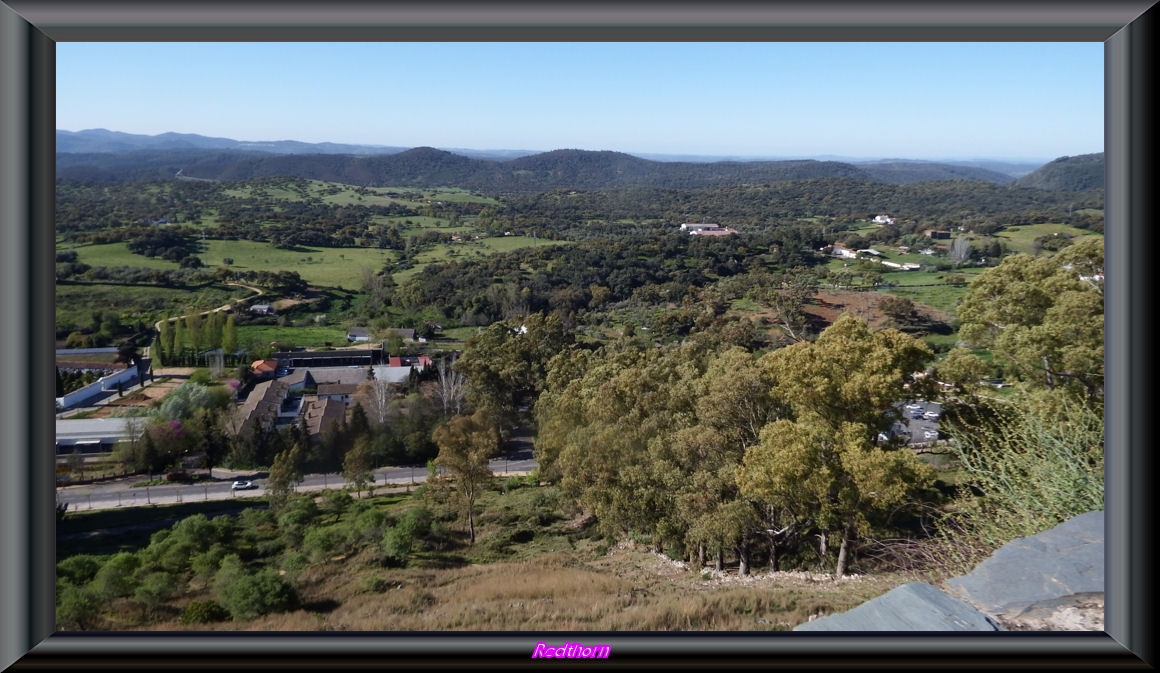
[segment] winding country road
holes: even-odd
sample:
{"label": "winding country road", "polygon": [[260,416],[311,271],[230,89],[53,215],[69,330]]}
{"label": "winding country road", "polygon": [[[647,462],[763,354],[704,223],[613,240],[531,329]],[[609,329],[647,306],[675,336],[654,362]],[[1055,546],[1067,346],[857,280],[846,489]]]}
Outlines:
{"label": "winding country road", "polygon": [[[217,312],[228,311],[234,307],[264,294],[264,291],[256,287],[247,285],[240,283],[233,282],[224,284],[245,288],[255,293],[250,296],[241,298],[227,304],[211,310],[202,311],[199,315],[203,316],[207,316],[212,312]],[[162,322],[169,322],[179,320],[188,316],[189,314],[162,319],[157,321],[154,326],[155,332],[159,333]],[[148,358],[148,349],[144,355]]]}
{"label": "winding country road", "polygon": [[[209,316],[210,313],[216,313],[220,311],[228,311],[239,304],[250,301],[255,297],[259,297],[265,294],[260,288],[256,288],[252,285],[248,285],[240,283],[225,283],[231,285],[253,291],[253,295],[236,299],[232,302],[208,311],[202,311],[200,316]],[[175,316],[172,318],[163,318],[153,324],[154,330],[161,331],[161,323],[168,323],[168,321],[177,320],[188,317],[188,313],[184,316]]]}

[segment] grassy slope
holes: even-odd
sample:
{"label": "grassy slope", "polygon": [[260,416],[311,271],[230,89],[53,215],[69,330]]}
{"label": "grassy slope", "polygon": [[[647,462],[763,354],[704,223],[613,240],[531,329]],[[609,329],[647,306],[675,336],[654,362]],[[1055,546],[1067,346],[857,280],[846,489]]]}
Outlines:
{"label": "grassy slope", "polygon": [[[175,615],[188,601],[212,598],[209,590],[195,587],[177,598],[157,624],[141,623],[139,608],[112,605],[106,627],[132,630],[353,631],[545,630],[754,631],[788,630],[816,615],[843,612],[914,578],[895,573],[853,575],[838,581],[815,571],[770,573],[756,567],[750,577],[738,577],[735,565],[723,571],[690,568],[626,540],[612,546],[591,528],[591,522],[560,500],[554,488],[525,486],[506,493],[491,489],[480,496],[476,545],[468,546],[461,526],[452,522],[439,543],[420,545],[406,568],[387,568],[374,563],[366,552],[318,561],[288,575],[298,588],[304,608],[242,622],[229,621],[203,625],[178,625]],[[100,554],[146,547],[152,529],[141,528],[98,537],[88,548]],[[135,519],[116,511],[97,516],[75,515],[62,524],[61,533],[75,535],[89,528],[126,526]],[[389,512],[412,506],[414,498],[397,494],[374,497]],[[179,512],[154,507],[144,518],[165,522]],[[221,507],[244,505],[237,501],[219,504],[208,516],[221,513]],[[512,536],[512,530],[534,530],[534,535]],[[179,513],[187,517],[196,506],[191,504]],[[252,506],[262,506],[261,499],[246,499]],[[68,549],[80,549],[72,537]]]}

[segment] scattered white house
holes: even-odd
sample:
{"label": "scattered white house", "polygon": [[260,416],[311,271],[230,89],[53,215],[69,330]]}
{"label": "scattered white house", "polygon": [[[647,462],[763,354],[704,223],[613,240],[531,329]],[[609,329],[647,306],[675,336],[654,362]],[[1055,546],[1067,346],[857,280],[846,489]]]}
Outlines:
{"label": "scattered white house", "polygon": [[839,243],[835,243],[832,247],[832,255],[838,257],[850,259],[857,259],[858,255],[857,251],[850,249]]}
{"label": "scattered white house", "polygon": [[680,224],[680,230],[687,232],[691,235],[704,235],[715,236],[730,235],[738,233],[737,230],[715,224],[704,223],[700,224],[688,223]]}
{"label": "scattered white house", "polygon": [[357,326],[349,328],[347,336],[347,340],[351,343],[360,342],[367,342],[370,340],[369,329],[366,327]]}
{"label": "scattered white house", "polygon": [[895,223],[895,219],[886,215],[882,214],[877,216],[873,219],[873,223],[882,225]]}
{"label": "scattered white house", "polygon": [[878,257],[882,257],[883,253],[874,249],[861,249],[856,252],[866,254]]}
{"label": "scattered white house", "polygon": [[255,304],[250,307],[250,312],[257,315],[270,315],[274,313],[273,307],[268,304]]}

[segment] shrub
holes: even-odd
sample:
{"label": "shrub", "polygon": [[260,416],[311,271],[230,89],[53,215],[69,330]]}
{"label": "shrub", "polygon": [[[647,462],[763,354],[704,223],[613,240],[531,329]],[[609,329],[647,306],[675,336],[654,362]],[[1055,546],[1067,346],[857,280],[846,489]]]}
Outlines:
{"label": "shrub", "polygon": [[1007,542],[1047,530],[1077,515],[1103,509],[1104,487],[1104,423],[1100,411],[1062,401],[1057,409],[1045,404],[1000,407],[986,410],[990,421],[967,426],[960,421],[948,423],[957,443],[950,445],[967,478],[960,494],[960,507],[943,522],[942,540],[953,557],[940,560],[954,574],[970,568]]}
{"label": "shrub", "polygon": [[119,552],[108,559],[102,567],[96,573],[90,586],[94,595],[106,600],[130,595],[136,583],[134,576],[141,564],[140,560],[136,555],[129,552]]}
{"label": "shrub", "polygon": [[203,624],[224,621],[230,617],[229,612],[217,602],[210,600],[192,601],[178,618],[179,623],[186,624]]}
{"label": "shrub", "polygon": [[338,525],[325,527],[314,527],[307,530],[302,540],[302,550],[314,561],[321,561],[346,552],[346,534],[345,527]]}
{"label": "shrub", "polygon": [[99,611],[99,600],[90,589],[66,583],[58,590],[56,612],[56,621],[58,628],[69,630],[84,630],[94,628],[97,622]]}
{"label": "shrub", "polygon": [[214,580],[214,590],[219,600],[234,620],[248,620],[267,613],[290,610],[297,607],[299,601],[296,591],[273,570],[262,570],[252,574],[246,571],[239,558],[232,554],[223,559],[222,566]]}
{"label": "shrub", "polygon": [[347,543],[352,550],[377,541],[383,534],[384,526],[386,518],[381,509],[369,509],[358,513],[347,526]]}
{"label": "shrub", "polygon": [[410,556],[413,545],[413,538],[406,528],[398,526],[387,527],[384,532],[381,543],[382,559],[385,565],[397,567],[402,567],[406,565]]}
{"label": "shrub", "polygon": [[278,513],[277,523],[289,545],[294,546],[300,545],[308,527],[318,519],[320,511],[313,498],[305,496],[295,496],[289,499]]}
{"label": "shrub", "polygon": [[82,554],[66,558],[57,563],[57,577],[79,586],[91,581],[102,566],[102,558],[89,554]]}
{"label": "shrub", "polygon": [[433,513],[423,505],[418,505],[407,510],[400,518],[397,526],[405,530],[413,537],[421,537],[427,535],[430,531],[434,518]]}
{"label": "shrub", "polygon": [[371,593],[382,593],[386,591],[391,587],[391,583],[387,580],[379,576],[365,576],[362,583],[364,591]]}
{"label": "shrub", "polygon": [[147,574],[133,592],[133,599],[142,606],[150,616],[172,596],[175,590],[175,580],[170,574],[162,572],[156,572]]}
{"label": "shrub", "polygon": [[281,564],[281,568],[289,572],[296,572],[306,568],[309,564],[309,559],[306,554],[299,552],[294,551],[284,554]]}

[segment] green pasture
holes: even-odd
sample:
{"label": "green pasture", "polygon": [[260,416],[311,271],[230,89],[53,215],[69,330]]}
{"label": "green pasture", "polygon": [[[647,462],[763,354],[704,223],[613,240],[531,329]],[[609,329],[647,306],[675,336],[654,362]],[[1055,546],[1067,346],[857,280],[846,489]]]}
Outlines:
{"label": "green pasture", "polygon": [[509,252],[518,249],[529,247],[541,247],[565,244],[561,241],[549,240],[523,236],[505,236],[501,237],[487,238],[481,240],[481,243],[489,249],[496,252]]}
{"label": "green pasture", "polygon": [[1007,244],[1012,251],[1021,253],[1034,254],[1034,240],[1042,236],[1064,235],[1076,238],[1097,235],[1087,230],[1060,223],[1044,223],[1013,226],[996,233],[994,237]]}
{"label": "green pasture", "polygon": [[[287,270],[296,272],[311,285],[322,287],[340,287],[346,289],[361,288],[364,267],[378,271],[397,262],[397,252],[376,248],[337,248],[305,247],[295,250],[275,248],[266,242],[206,240],[198,255],[207,267],[226,266],[225,258],[233,259],[230,268],[242,271],[268,270],[273,271]],[[508,236],[436,245],[417,254],[411,266],[395,274],[395,280],[400,283],[421,270],[427,264],[515,250],[523,247],[557,245],[561,242],[521,236]],[[124,243],[76,246],[79,261],[92,266],[122,266],[167,269],[179,269],[179,263],[132,254]]]}
{"label": "green pasture", "polygon": [[79,262],[95,267],[134,267],[156,269],[176,269],[181,267],[178,263],[156,258],[150,258],[130,252],[125,242],[116,243],[89,245],[82,245],[73,247],[58,245],[57,251],[76,250]]}
{"label": "green pasture", "polygon": [[318,348],[325,347],[328,342],[336,348],[348,346],[346,326],[307,326],[301,327],[266,325],[242,325],[237,328],[238,342],[242,347],[267,346],[272,343],[291,344],[296,347]]}
{"label": "green pasture", "polygon": [[[232,258],[233,264],[229,267],[241,271],[267,270],[272,271],[288,270],[295,271],[311,285],[357,289],[362,285],[362,269],[368,266],[376,272],[395,258],[392,251],[375,248],[331,248],[309,247],[293,250],[275,248],[266,242],[205,240],[203,250],[198,255],[207,267],[225,266],[225,258]],[[77,247],[79,261],[94,266],[128,266],[169,269],[179,268],[179,264],[155,258],[149,258],[129,252],[124,242]]]}
{"label": "green pasture", "polygon": [[252,295],[251,291],[238,287],[209,286],[191,291],[187,289],[113,284],[57,283],[56,288],[55,311],[57,329],[71,330],[79,326],[89,326],[94,311],[111,311],[120,316],[123,324],[138,320],[151,324],[161,318],[184,314],[194,310],[206,310],[224,305],[232,300]]}

